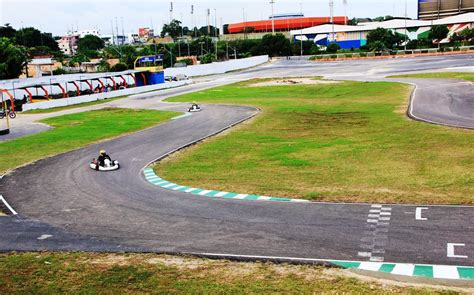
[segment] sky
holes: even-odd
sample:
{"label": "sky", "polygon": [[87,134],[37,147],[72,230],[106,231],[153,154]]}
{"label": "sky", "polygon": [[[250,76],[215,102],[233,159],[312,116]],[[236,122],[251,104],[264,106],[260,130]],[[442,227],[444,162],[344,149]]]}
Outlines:
{"label": "sky", "polygon": [[[64,35],[68,30],[79,28],[79,30],[98,29],[101,34],[112,34],[112,22],[114,29],[117,21],[120,34],[122,30],[122,19],[125,33],[137,32],[139,27],[153,27],[157,32],[161,31],[162,25],[170,20],[170,0],[164,0],[61,0],[0,0],[0,25],[9,23],[15,28],[33,26],[45,32],[49,32],[56,36]],[[193,23],[191,15],[191,5],[194,5],[194,23],[199,27],[207,25],[206,19],[207,9],[211,9],[211,25],[217,20],[217,25],[243,21],[244,15],[247,21],[266,19],[271,15],[270,0],[236,0],[198,0],[192,1],[174,0],[172,18],[182,20],[183,24],[191,27]],[[417,14],[417,0],[347,0],[347,14],[350,18],[355,17],[373,17],[385,15],[405,16],[405,1],[407,4],[409,17],[416,18]],[[329,16],[329,0],[275,0],[274,8],[275,14],[281,13],[300,12],[300,6],[306,16]],[[334,0],[334,14],[343,16],[345,12],[343,0]]]}

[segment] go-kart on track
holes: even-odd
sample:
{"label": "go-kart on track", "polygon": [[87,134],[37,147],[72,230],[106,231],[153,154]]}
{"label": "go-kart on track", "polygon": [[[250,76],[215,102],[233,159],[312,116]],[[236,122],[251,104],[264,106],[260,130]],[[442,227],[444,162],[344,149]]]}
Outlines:
{"label": "go-kart on track", "polygon": [[[16,170],[1,180],[0,192],[18,215],[0,218],[0,251],[68,250],[91,251],[136,251],[203,254],[212,252],[216,257],[243,258],[271,257],[275,260],[291,260],[299,262],[316,262],[323,260],[366,261],[359,267],[378,271],[383,262],[408,263],[394,266],[390,272],[394,274],[411,275],[415,272],[413,264],[446,265],[431,269],[432,275],[419,271],[423,277],[474,279],[474,271],[463,269],[456,272],[456,266],[474,266],[474,206],[437,206],[268,202],[199,197],[158,187],[146,181],[143,171],[150,162],[181,147],[199,140],[257,114],[258,110],[248,107],[205,105],[201,111],[138,133],[43,160]],[[279,61],[246,71],[199,79],[196,84],[166,91],[136,96],[89,108],[94,109],[113,106],[185,111],[189,105],[185,104],[160,102],[166,97],[254,78],[304,76],[323,76],[333,79],[364,80],[382,80],[385,76],[417,71],[456,70],[459,66],[464,71],[473,70],[474,55],[325,63],[314,63],[306,61]],[[398,79],[418,85],[411,108],[411,117],[429,122],[474,129],[474,86],[470,83],[453,80],[434,80]],[[120,161],[121,169],[110,173],[98,173],[88,168],[88,163],[100,148],[104,148]],[[32,117],[38,118],[86,110],[82,109]]]}

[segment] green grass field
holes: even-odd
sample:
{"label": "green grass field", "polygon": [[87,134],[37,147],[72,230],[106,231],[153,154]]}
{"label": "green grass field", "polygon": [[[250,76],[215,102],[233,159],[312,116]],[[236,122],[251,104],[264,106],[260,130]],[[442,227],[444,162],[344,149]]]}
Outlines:
{"label": "green grass field", "polygon": [[149,254],[89,254],[81,253],[63,254],[37,253],[15,254],[0,254],[0,294],[151,294],[269,294],[312,294],[316,293],[355,294],[457,294],[443,289],[414,288],[401,285],[389,285],[370,280],[364,281],[351,277],[344,271],[311,266],[297,266],[256,263],[239,263],[220,260],[216,261],[194,258],[175,257]]}
{"label": "green grass field", "polygon": [[0,173],[3,173],[20,165],[49,156],[68,151],[96,142],[110,138],[140,130],[163,122],[179,114],[174,112],[165,112],[145,110],[115,109],[102,109],[104,110],[91,111],[45,119],[40,121],[56,128],[44,132],[0,143],[0,153],[3,157],[0,163]]}
{"label": "green grass field", "polygon": [[433,73],[415,74],[403,75],[391,76],[388,78],[431,78],[442,79],[440,78],[447,79],[460,79],[474,82],[474,72],[440,72],[438,73]]}
{"label": "green grass field", "polygon": [[258,87],[248,87],[251,81],[171,98],[170,101],[237,104],[258,106],[264,111],[253,121],[239,127],[229,134],[211,139],[206,142],[176,155],[158,164],[155,168],[160,176],[175,183],[202,188],[260,195],[303,198],[317,201],[442,204],[474,204],[474,132],[432,125],[409,120],[405,115],[408,99],[411,89],[408,85],[384,82],[371,83],[355,82],[344,82],[333,84]]}

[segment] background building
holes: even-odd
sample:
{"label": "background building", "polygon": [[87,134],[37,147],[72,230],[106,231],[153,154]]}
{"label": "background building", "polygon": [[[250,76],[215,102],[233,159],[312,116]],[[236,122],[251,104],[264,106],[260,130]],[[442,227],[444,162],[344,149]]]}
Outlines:
{"label": "background building", "polygon": [[[424,39],[428,38],[431,29],[433,25],[447,25],[450,31],[449,35],[460,32],[465,29],[474,27],[474,13],[467,13],[438,20],[430,21],[397,19],[381,22],[375,22],[357,26],[331,25],[326,25],[318,26],[301,30],[290,31],[295,41],[305,40],[310,40],[321,46],[326,46],[330,43],[335,42],[343,49],[359,48],[367,44],[367,35],[372,31],[378,28],[382,28],[389,29],[402,35],[406,35],[407,41],[412,40]],[[444,40],[441,42],[447,42],[450,40]]]}
{"label": "background building", "polygon": [[468,12],[474,12],[474,0],[418,0],[418,18],[422,20],[433,20],[456,15]]}
{"label": "background building", "polygon": [[[330,17],[304,17],[304,15],[300,13],[290,13],[288,14],[282,14],[270,16],[268,20],[250,21],[224,25],[224,40],[242,39],[246,38],[253,39],[258,39],[262,37],[266,34],[272,32],[274,22],[275,32],[281,32],[288,37],[290,37],[289,33],[291,30],[302,29],[321,25],[331,23]],[[347,17],[341,16],[337,16],[333,19],[335,24],[345,25],[348,21]]]}

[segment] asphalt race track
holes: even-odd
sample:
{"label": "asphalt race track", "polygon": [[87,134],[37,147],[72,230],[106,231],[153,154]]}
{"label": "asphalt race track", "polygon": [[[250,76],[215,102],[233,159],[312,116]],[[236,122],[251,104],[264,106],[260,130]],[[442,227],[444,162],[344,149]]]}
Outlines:
{"label": "asphalt race track", "polygon": [[[11,217],[0,217],[0,251],[21,250],[141,251],[183,253],[204,253],[326,259],[474,266],[474,207],[450,206],[412,206],[365,204],[284,203],[201,198],[159,188],[148,183],[143,176],[143,169],[150,162],[172,150],[207,136],[258,113],[256,109],[249,107],[206,105],[202,112],[178,119],[138,133],[43,160],[16,170],[0,180],[0,193],[19,214]],[[382,60],[314,63],[303,60],[283,60],[242,72],[198,79],[196,84],[168,91],[131,97],[100,106],[134,107],[184,111],[188,105],[161,102],[165,97],[258,77],[323,76],[334,79],[363,80],[384,80],[384,76],[414,72],[454,70],[458,67],[473,71],[474,55],[423,58],[406,58]],[[411,106],[411,117],[433,123],[474,129],[474,85],[454,80],[435,81],[412,79],[394,79],[418,85]],[[121,170],[111,173],[98,173],[88,168],[88,163],[101,147],[107,150],[123,164]],[[376,219],[372,218],[373,211],[382,212]],[[456,253],[449,253],[450,244]]]}

